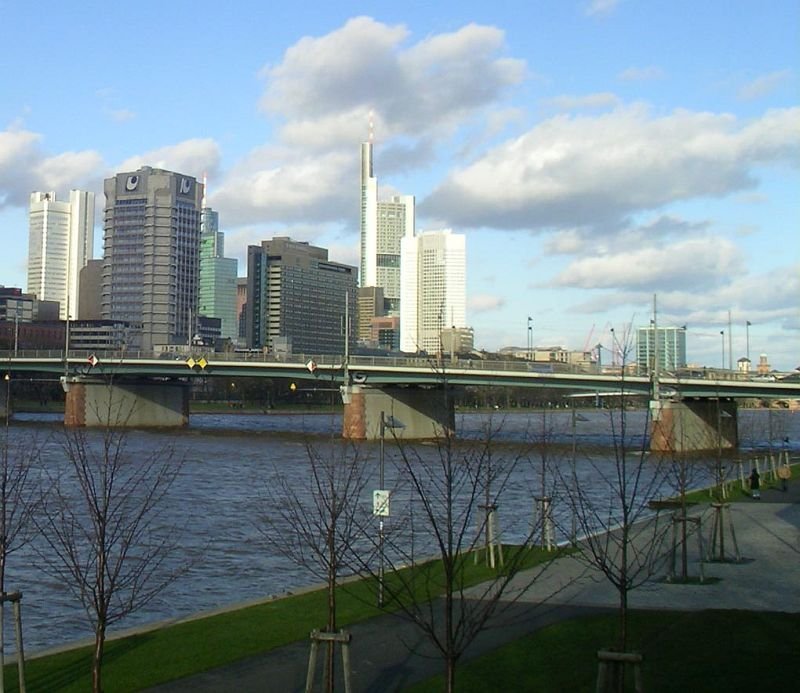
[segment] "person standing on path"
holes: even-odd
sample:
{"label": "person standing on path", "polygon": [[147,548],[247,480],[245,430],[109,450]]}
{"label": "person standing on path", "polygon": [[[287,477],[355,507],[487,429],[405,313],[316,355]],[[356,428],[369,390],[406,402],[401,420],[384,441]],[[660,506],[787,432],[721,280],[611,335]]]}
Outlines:
{"label": "person standing on path", "polygon": [[760,476],[756,468],[753,468],[749,479],[751,491],[751,495],[753,499],[760,500]]}

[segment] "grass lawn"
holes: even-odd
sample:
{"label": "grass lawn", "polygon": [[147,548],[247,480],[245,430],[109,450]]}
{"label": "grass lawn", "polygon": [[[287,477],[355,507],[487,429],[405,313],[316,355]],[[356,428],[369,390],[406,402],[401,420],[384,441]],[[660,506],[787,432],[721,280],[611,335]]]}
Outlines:
{"label": "grass lawn", "polygon": [[[642,669],[644,690],[649,692],[670,691],[689,691],[693,693],[747,691],[793,692],[798,690],[797,672],[792,667],[800,648],[800,615],[794,614],[719,610],[698,612],[636,611],[631,613],[632,649],[644,655]],[[460,666],[456,675],[456,689],[463,693],[484,693],[488,691],[536,691],[540,693],[594,691],[597,673],[596,652],[614,642],[616,615],[582,618],[558,623]],[[438,692],[443,690],[443,679],[438,677],[409,688],[412,693]]]}
{"label": "grass lawn", "polygon": [[[107,642],[103,670],[104,689],[115,692],[134,691],[216,667],[293,642],[307,639],[312,629],[324,627],[327,617],[327,595],[323,589],[271,601],[261,604],[194,620]],[[91,647],[84,647],[26,662],[26,682],[28,691],[57,691],[82,693],[91,689]],[[346,583],[338,589],[338,625],[343,626],[378,615],[381,611],[376,606],[376,584],[369,579]],[[442,572],[440,562],[434,561],[415,567],[413,584],[418,587],[420,600],[441,592]],[[484,565],[474,565],[471,555],[463,557],[464,585],[473,585],[490,579],[495,573]],[[524,549],[523,568],[550,560],[560,554]],[[8,665],[5,669],[5,691],[18,691],[16,666]],[[401,576],[386,573],[387,595],[394,592],[392,581],[399,582]],[[409,571],[402,571],[402,579],[408,581]]]}

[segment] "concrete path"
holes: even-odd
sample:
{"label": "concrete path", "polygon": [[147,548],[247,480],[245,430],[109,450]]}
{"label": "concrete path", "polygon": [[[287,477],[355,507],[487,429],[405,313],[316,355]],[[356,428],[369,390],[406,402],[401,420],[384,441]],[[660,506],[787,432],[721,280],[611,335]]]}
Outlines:
{"label": "concrete path", "polygon": [[[718,578],[710,584],[671,585],[659,576],[630,593],[631,608],[691,610],[713,608],[800,612],[800,481],[795,480],[787,493],[771,489],[762,493],[762,500],[731,504],[731,512],[742,561],[710,563],[704,565],[706,577]],[[606,612],[615,607],[618,595],[603,577],[574,557],[563,557],[529,587],[530,577],[519,576],[516,599],[486,632],[481,633],[464,658],[475,657],[558,620],[591,613]],[[415,627],[395,616],[383,616],[352,627],[352,679],[354,691],[380,692],[393,691],[441,672],[442,665],[435,651]],[[309,652],[308,642],[300,642],[256,657],[151,689],[160,693],[197,693],[235,691],[242,693],[303,691]],[[703,532],[707,538],[711,510],[704,506]],[[697,556],[693,555],[689,574],[699,575]]]}

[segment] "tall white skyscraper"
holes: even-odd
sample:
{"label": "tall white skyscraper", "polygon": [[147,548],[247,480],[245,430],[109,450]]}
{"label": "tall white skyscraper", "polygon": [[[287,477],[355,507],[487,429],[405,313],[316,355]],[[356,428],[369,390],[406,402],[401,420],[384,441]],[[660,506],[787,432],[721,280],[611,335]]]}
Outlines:
{"label": "tall white skyscraper", "polygon": [[400,350],[411,353],[422,351],[433,354],[441,350],[441,331],[445,328],[466,328],[466,240],[464,235],[454,233],[450,230],[426,232],[403,238],[401,247]]}
{"label": "tall white skyscraper", "polygon": [[70,316],[77,317],[79,308],[79,271],[93,258],[95,195],[91,192],[72,190],[69,195],[69,201],[57,201],[55,192],[33,192],[30,197],[29,216],[29,241],[27,291],[35,294],[39,300],[58,301],[60,305],[59,317],[63,320]]}
{"label": "tall white skyscraper", "polygon": [[372,156],[373,146],[371,141],[361,144],[361,249],[360,287],[379,287],[384,290],[385,310],[388,314],[398,314],[400,299],[400,247],[402,238],[415,236],[415,197],[408,195],[394,196],[387,201],[378,201],[378,190],[377,179],[373,174]]}

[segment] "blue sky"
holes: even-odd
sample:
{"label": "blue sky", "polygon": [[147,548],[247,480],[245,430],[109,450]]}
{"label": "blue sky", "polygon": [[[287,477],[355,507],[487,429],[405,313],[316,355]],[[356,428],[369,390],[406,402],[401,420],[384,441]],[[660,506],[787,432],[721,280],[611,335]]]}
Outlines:
{"label": "blue sky", "polygon": [[[209,203],[219,211],[228,255],[244,259],[247,245],[280,234],[328,247],[334,260],[358,265],[359,144],[366,136],[370,111],[375,123],[375,168],[381,197],[399,193],[416,195],[418,229],[451,228],[468,236],[468,322],[475,328],[476,346],[491,349],[527,343],[527,317],[533,318],[534,344],[578,349],[599,343],[610,349],[612,335],[649,323],[656,294],[659,325],[687,325],[688,360],[713,367],[739,358],[745,355],[748,320],[751,360],[765,352],[772,367],[787,370],[800,366],[800,175],[800,5],[794,0],[683,1],[603,0],[283,3],[235,2],[37,3],[0,0],[0,224],[5,250],[0,285],[26,286],[27,199],[32,190],[93,189],[102,202],[102,178],[146,164],[209,178]],[[98,227],[95,257],[102,256],[102,233]]]}

